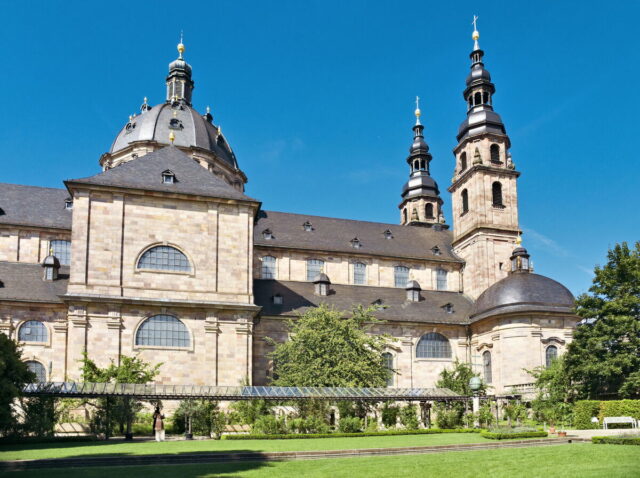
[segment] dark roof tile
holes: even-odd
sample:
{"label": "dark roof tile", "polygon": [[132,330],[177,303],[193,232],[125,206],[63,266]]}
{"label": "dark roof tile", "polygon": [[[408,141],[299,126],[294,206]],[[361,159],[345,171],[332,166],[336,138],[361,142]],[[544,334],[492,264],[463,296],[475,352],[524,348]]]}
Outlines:
{"label": "dark roof tile", "polygon": [[0,183],[0,208],[3,212],[0,216],[0,224],[5,224],[66,229],[71,229],[72,211],[65,208],[65,199],[69,198],[69,193],[66,189],[48,188],[4,183]]}
{"label": "dark roof tile", "polygon": [[59,271],[59,279],[54,281],[43,281],[43,269],[41,265],[20,263],[0,262],[0,300],[5,301],[23,301],[30,302],[63,303],[58,296],[66,293],[68,282],[69,267],[61,267]]}

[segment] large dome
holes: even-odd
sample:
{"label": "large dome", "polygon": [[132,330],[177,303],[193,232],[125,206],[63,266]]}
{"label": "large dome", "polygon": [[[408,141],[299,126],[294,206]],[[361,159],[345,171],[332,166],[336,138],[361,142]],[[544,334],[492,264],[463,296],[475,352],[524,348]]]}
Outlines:
{"label": "large dome", "polygon": [[571,313],[574,305],[574,297],[568,289],[557,281],[541,275],[525,272],[516,272],[492,285],[480,295],[475,304],[470,320],[475,321],[491,316],[515,312],[540,312]]}
{"label": "large dome", "polygon": [[173,133],[175,146],[187,148],[192,147],[206,150],[211,152],[235,169],[238,167],[235,156],[230,147],[216,126],[212,123],[210,114],[202,116],[189,105],[184,102],[166,102],[157,106],[142,108],[142,113],[131,118],[118,134],[111,147],[109,153],[112,154],[127,148],[133,143],[140,142],[155,142],[165,145],[171,144],[169,136]]}

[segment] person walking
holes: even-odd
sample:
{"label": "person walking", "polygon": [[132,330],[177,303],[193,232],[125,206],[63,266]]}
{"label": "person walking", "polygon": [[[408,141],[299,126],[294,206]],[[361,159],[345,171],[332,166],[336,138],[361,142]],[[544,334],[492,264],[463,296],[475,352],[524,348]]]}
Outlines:
{"label": "person walking", "polygon": [[159,442],[165,440],[164,419],[164,415],[161,414],[159,406],[158,408],[157,406],[153,415],[153,429],[155,433],[155,440]]}

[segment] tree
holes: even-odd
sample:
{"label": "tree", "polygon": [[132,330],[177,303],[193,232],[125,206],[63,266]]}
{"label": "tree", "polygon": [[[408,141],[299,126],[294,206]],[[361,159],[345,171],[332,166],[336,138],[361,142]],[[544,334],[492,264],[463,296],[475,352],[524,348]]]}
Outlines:
{"label": "tree", "polygon": [[[441,388],[447,388],[461,395],[469,396],[474,394],[469,385],[470,378],[480,375],[472,371],[471,365],[460,361],[456,358],[452,369],[443,369],[440,373],[440,378],[436,383],[436,387]],[[454,428],[463,424],[463,418],[465,411],[465,407],[463,403],[459,402],[451,403],[437,403],[434,407],[437,416],[436,421],[439,428]],[[481,387],[478,393],[483,394],[486,390],[486,384],[482,382]]]}
{"label": "tree", "polygon": [[4,436],[17,432],[17,420],[15,415],[13,406],[15,401],[20,395],[25,384],[35,380],[35,376],[21,359],[21,353],[16,343],[4,334],[0,332],[0,434]]}
{"label": "tree", "polygon": [[[144,384],[153,381],[159,372],[160,364],[153,366],[137,357],[120,356],[120,364],[115,364],[111,359],[111,364],[105,368],[100,368],[90,359],[85,351],[83,355],[81,371],[83,381],[87,382],[136,383]],[[99,399],[94,402],[96,409],[91,423],[94,430],[104,432],[106,439],[111,435],[114,425],[118,425],[121,433],[131,434],[131,425],[136,413],[142,409],[144,402],[128,397],[107,397]]]}
{"label": "tree", "polygon": [[640,370],[640,242],[635,242],[635,248],[630,249],[624,241],[608,251],[608,263],[602,267],[597,266],[594,271],[595,277],[588,293],[580,295],[576,301],[576,311],[579,316],[586,319],[584,324],[578,326],[574,334],[574,340],[569,344],[566,359],[567,373],[575,384],[580,398],[593,399],[603,397],[608,398],[625,394],[629,396],[638,392],[638,374]]}
{"label": "tree", "polygon": [[547,422],[553,425],[559,423],[568,421],[571,408],[570,404],[577,396],[576,388],[568,371],[566,365],[566,356],[562,356],[553,361],[549,367],[538,367],[533,370],[526,370],[535,378],[535,387],[537,391],[536,398],[531,402],[535,420]]}
{"label": "tree", "polygon": [[355,307],[350,315],[324,305],[308,311],[297,319],[288,322],[289,340],[283,343],[270,342],[276,347],[270,355],[276,365],[274,385],[281,386],[346,387],[385,387],[388,376],[388,371],[384,364],[382,355],[390,339],[385,335],[375,335],[367,333],[371,326],[381,322],[373,316],[374,308]]}
{"label": "tree", "polygon": [[177,432],[183,432],[188,430],[188,419],[191,418],[191,430],[194,434],[218,437],[224,430],[226,423],[226,414],[220,410],[218,401],[202,400],[186,400],[181,402],[179,407],[174,413],[173,418],[174,430]]}

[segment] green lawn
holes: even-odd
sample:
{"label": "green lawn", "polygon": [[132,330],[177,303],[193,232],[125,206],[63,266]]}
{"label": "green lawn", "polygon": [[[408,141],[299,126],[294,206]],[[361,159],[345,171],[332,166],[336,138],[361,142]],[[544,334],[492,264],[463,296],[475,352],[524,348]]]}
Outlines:
{"label": "green lawn", "polygon": [[510,478],[549,477],[604,477],[610,478],[627,477],[638,477],[640,473],[640,454],[637,446],[609,445],[594,445],[587,443],[544,447],[442,453],[421,455],[327,459],[300,461],[257,463],[241,463],[198,465],[180,465],[92,468],[53,470],[37,470],[29,472],[8,473],[7,476],[18,478],[40,477],[55,478],[90,478],[106,476],[128,476],[158,478],[182,477],[186,478],[229,477],[349,477],[440,476]]}
{"label": "green lawn", "polygon": [[394,447],[425,446],[470,443],[487,442],[495,443],[495,441],[482,438],[479,433],[449,433],[441,434],[335,438],[270,440],[243,440],[239,441],[225,440],[206,440],[153,442],[127,442],[114,440],[98,442],[66,443],[50,443],[0,446],[0,461],[22,459],[31,459],[54,458],[120,454],[125,455],[167,454],[238,451],[263,451],[267,452],[352,449]]}

